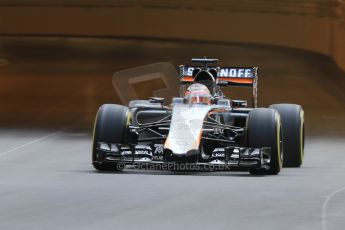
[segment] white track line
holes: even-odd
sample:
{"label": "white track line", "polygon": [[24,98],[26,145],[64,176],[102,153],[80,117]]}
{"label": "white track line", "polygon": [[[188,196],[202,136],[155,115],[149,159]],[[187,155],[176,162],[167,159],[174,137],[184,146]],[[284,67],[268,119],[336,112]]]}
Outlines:
{"label": "white track line", "polygon": [[322,226],[322,230],[327,230],[327,207],[330,200],[341,191],[345,191],[345,186],[336,190],[330,194],[326,196],[326,200],[324,202],[322,206],[321,215]]}
{"label": "white track line", "polygon": [[78,122],[73,124],[60,130],[53,133],[51,133],[47,135],[34,140],[21,145],[6,151],[2,152],[0,152],[0,157],[4,156],[12,152],[16,151],[25,147],[29,145],[30,145],[34,144],[51,137],[56,136],[60,134],[64,131],[73,127],[83,122],[80,121]]}

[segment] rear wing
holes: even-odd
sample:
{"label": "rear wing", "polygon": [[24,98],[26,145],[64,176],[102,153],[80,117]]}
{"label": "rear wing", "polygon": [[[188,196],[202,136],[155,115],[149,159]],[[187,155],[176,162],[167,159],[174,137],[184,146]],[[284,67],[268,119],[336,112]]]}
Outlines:
{"label": "rear wing", "polygon": [[[233,85],[234,86],[245,86],[243,87],[249,86],[249,87],[253,85],[257,76],[257,67],[217,67],[213,68],[208,66],[208,70],[214,69],[217,70],[217,74],[216,79],[219,81],[217,82],[222,81],[227,82],[229,86]],[[193,71],[199,67],[195,66],[182,65],[181,67],[180,65],[180,80],[184,83],[188,83],[193,82]]]}
{"label": "rear wing", "polygon": [[[258,74],[258,67],[213,67],[207,66],[207,71],[212,69],[216,70],[216,76],[214,76],[216,81],[215,83],[220,86],[226,86],[224,87],[230,86],[251,87],[253,92],[253,107],[257,108],[257,96]],[[182,65],[178,68],[180,68],[180,84],[189,84],[193,83],[193,71],[201,67],[198,66]]]}

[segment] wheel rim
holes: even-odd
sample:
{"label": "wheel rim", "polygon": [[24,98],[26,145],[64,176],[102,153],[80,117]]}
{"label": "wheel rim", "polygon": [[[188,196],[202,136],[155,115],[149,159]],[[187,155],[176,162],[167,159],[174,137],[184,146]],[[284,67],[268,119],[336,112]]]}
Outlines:
{"label": "wheel rim", "polygon": [[283,156],[284,158],[283,150],[284,152],[283,145],[283,135],[282,126],[280,123],[280,133],[279,137],[280,135],[279,140],[280,138],[279,144],[280,154],[281,164],[283,161]]}
{"label": "wheel rim", "polygon": [[304,112],[305,111],[301,110],[300,115],[301,124],[300,129],[300,150],[301,164],[303,163],[304,153],[305,137],[304,139],[305,134],[304,119]]}
{"label": "wheel rim", "polygon": [[282,126],[279,114],[277,117],[277,139],[278,155],[279,153],[278,160],[280,170],[282,168],[283,158],[283,139]]}

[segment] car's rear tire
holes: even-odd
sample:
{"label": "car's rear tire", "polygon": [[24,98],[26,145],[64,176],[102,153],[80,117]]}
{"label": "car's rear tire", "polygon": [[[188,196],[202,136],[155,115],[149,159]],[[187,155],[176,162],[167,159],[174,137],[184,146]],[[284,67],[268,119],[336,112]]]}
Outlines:
{"label": "car's rear tire", "polygon": [[304,123],[304,111],[300,105],[292,104],[275,104],[270,106],[270,108],[275,109],[280,114],[281,118],[283,134],[283,142],[284,156],[283,167],[299,167],[302,165],[304,156],[304,142],[305,138]]}
{"label": "car's rear tire", "polygon": [[252,174],[266,174],[275,175],[279,173],[282,167],[283,156],[282,151],[282,132],[281,127],[280,116],[278,112],[272,109],[260,108],[251,110],[248,116],[246,125],[247,139],[247,147],[252,148],[271,147],[271,157],[268,170],[264,169],[252,168],[248,171]]}
{"label": "car's rear tire", "polygon": [[94,168],[100,171],[121,171],[123,168],[122,164],[121,167],[116,163],[106,163],[99,159],[97,154],[96,147],[97,143],[102,142],[108,143],[125,144],[127,140],[126,139],[127,126],[129,122],[130,116],[129,109],[125,106],[113,104],[103,104],[99,109],[96,116],[94,126],[93,138],[92,157],[92,161]]}

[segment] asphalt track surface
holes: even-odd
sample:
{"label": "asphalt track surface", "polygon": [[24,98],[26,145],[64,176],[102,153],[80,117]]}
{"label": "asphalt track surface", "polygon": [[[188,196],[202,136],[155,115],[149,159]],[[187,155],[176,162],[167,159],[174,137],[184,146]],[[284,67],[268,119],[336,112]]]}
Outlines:
{"label": "asphalt track surface", "polygon": [[[345,229],[345,107],[345,76],[330,59],[321,55],[295,50],[273,47],[250,45],[162,41],[94,39],[38,38],[0,38],[0,93],[1,97],[0,132],[0,230],[24,229],[249,229]],[[90,161],[92,120],[99,104],[120,101],[111,86],[111,76],[116,70],[162,61],[169,61],[176,65],[186,62],[190,57],[204,55],[220,58],[224,64],[247,66],[258,65],[260,69],[259,103],[264,106],[278,102],[295,102],[303,105],[306,115],[307,135],[304,165],[300,168],[286,168],[277,176],[252,176],[245,172],[189,172],[145,171],[129,169],[121,173],[99,173],[92,168]]]}

